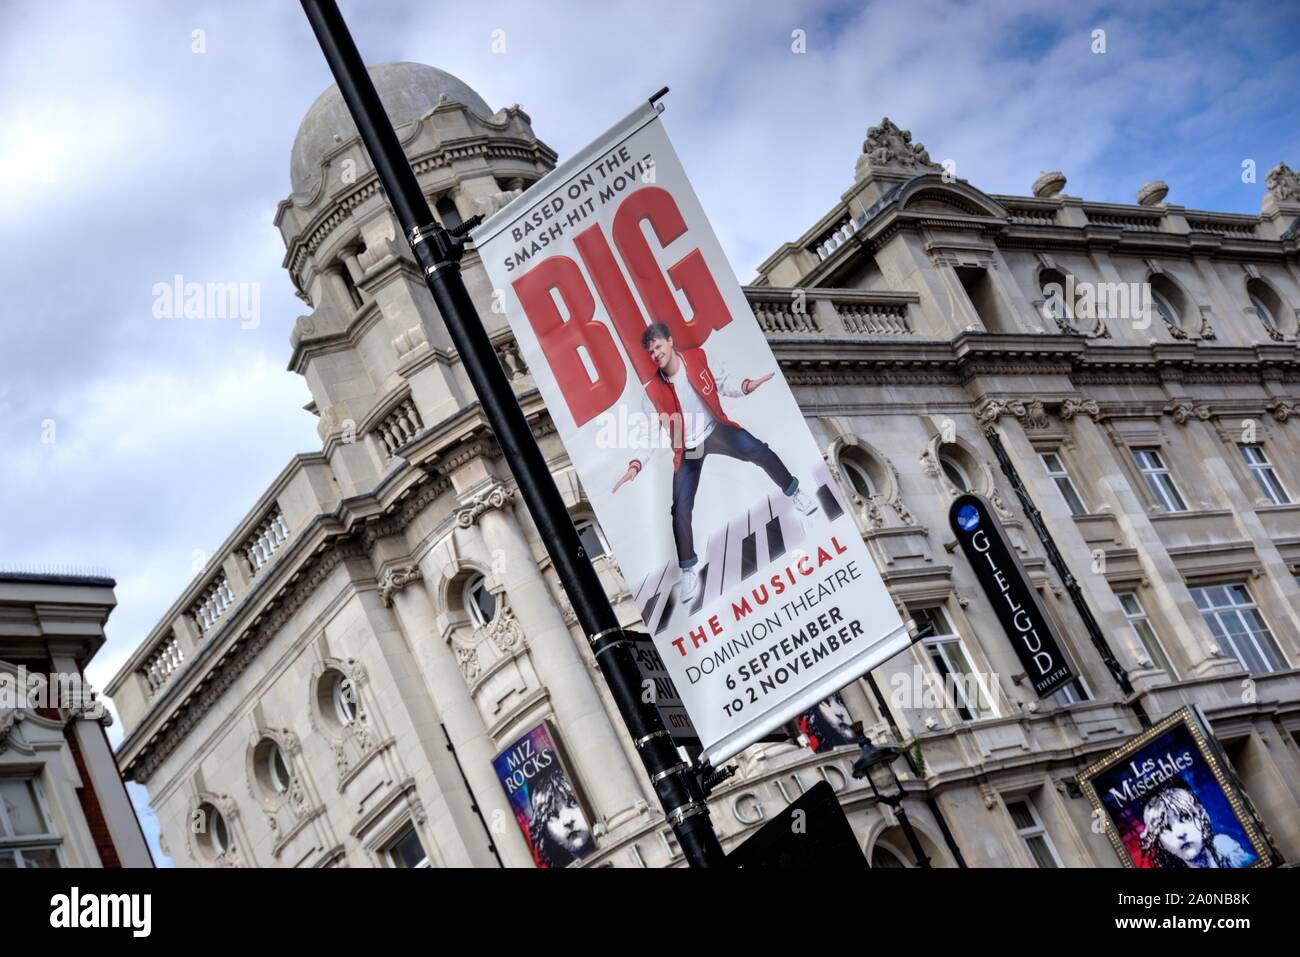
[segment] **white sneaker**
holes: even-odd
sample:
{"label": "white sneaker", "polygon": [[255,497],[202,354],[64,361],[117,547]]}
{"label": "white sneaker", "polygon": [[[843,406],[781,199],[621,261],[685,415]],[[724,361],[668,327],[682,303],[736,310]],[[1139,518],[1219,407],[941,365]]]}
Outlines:
{"label": "white sneaker", "polygon": [[690,605],[698,595],[700,587],[700,577],[697,565],[689,568],[682,569],[678,585],[678,600],[681,605]]}
{"label": "white sneaker", "polygon": [[792,502],[794,506],[798,511],[807,516],[813,514],[817,509],[816,503],[807,495],[802,490],[798,490],[792,497]]}

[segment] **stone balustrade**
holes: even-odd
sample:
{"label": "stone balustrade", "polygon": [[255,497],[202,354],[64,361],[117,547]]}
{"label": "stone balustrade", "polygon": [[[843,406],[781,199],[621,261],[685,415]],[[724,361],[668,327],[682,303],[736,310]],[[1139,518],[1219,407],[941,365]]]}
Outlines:
{"label": "stone balustrade", "polygon": [[909,313],[910,305],[919,302],[919,297],[911,293],[812,288],[745,287],[745,292],[760,326],[769,337],[792,337],[860,339],[870,337],[893,337],[912,336],[915,332]]}
{"label": "stone balustrade", "polygon": [[396,405],[371,431],[378,439],[387,456],[392,456],[398,449],[417,435],[424,429],[424,424],[412,398],[408,397]]}
{"label": "stone balustrade", "polygon": [[289,531],[280,508],[277,504],[259,524],[253,534],[246,540],[239,550],[240,556],[244,559],[245,567],[250,576],[255,577],[271,562],[273,556],[289,540]]}
{"label": "stone balustrade", "polygon": [[173,636],[155,647],[141,667],[141,673],[152,695],[162,689],[184,662],[185,656],[176,638]]}
{"label": "stone balustrade", "polygon": [[235,602],[235,594],[226,575],[223,573],[213,578],[190,608],[189,615],[201,636],[205,636],[215,627],[222,616]]}

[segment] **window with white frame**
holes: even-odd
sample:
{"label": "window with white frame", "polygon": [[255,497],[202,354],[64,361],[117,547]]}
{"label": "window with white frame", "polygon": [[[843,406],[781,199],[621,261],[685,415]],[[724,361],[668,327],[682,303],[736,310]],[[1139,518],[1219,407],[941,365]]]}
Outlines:
{"label": "window with white frame", "polygon": [[943,683],[944,697],[965,721],[996,716],[992,697],[982,675],[973,667],[961,637],[954,630],[943,607],[938,605],[907,609],[915,624],[923,645]]}
{"label": "window with white frame", "polygon": [[1005,800],[1006,807],[1019,835],[1025,844],[1038,868],[1062,868],[1062,863],[1049,834],[1031,800],[1026,797]]}
{"label": "window with white frame", "polygon": [[1291,500],[1285,488],[1277,476],[1261,445],[1243,445],[1239,447],[1244,460],[1267,499],[1274,504],[1289,504]]}
{"label": "window with white frame", "polygon": [[485,626],[492,621],[495,616],[497,601],[496,596],[489,591],[485,578],[481,575],[475,575],[466,582],[463,594],[464,606],[474,624],[479,627]]}
{"label": "window with white frame", "polygon": [[33,776],[20,777],[0,777],[0,869],[29,868],[63,868],[61,839],[54,829],[39,781]]}
{"label": "window with white frame", "polygon": [[1285,669],[1287,664],[1278,645],[1244,583],[1190,588],[1190,592],[1208,627],[1221,648],[1236,659],[1250,673],[1269,673]]}
{"label": "window with white frame", "polygon": [[1040,452],[1040,458],[1048,476],[1052,479],[1072,515],[1077,516],[1087,514],[1087,509],[1058,452]]}
{"label": "window with white frame", "polygon": [[1178,677],[1135,592],[1123,592],[1116,595],[1134,634],[1138,639],[1154,666],[1162,669],[1172,678]]}
{"label": "window with white frame", "polygon": [[390,867],[399,868],[430,868],[431,864],[413,825],[408,823],[394,840],[383,850]]}
{"label": "window with white frame", "polygon": [[1173,512],[1187,511],[1187,507],[1172,478],[1157,448],[1135,448],[1132,453],[1151,493],[1156,500],[1166,511]]}
{"label": "window with white frame", "polygon": [[609,550],[608,545],[602,530],[597,522],[589,516],[575,518],[575,527],[588,558],[593,560],[607,554]]}

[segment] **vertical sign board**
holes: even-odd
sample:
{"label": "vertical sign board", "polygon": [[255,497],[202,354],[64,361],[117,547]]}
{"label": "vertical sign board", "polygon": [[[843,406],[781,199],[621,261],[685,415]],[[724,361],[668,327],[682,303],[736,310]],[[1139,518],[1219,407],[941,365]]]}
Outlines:
{"label": "vertical sign board", "polygon": [[1079,778],[1081,787],[1095,808],[1118,855],[1128,868],[1239,868],[1272,866],[1272,852],[1248,802],[1233,781],[1203,720],[1193,709],[1185,706],[1083,771]]}
{"label": "vertical sign board", "polygon": [[558,747],[550,723],[542,722],[513,742],[494,759],[494,768],[537,866],[541,868],[563,868],[590,855],[596,848],[589,815]]}
{"label": "vertical sign board", "polygon": [[908,645],[908,634],[659,120],[658,110],[648,103],[521,195],[471,234],[525,359],[710,761],[716,765]]}
{"label": "vertical sign board", "polygon": [[987,503],[981,496],[969,493],[958,496],[950,508],[950,525],[1026,671],[1039,698],[1050,695],[1075,677],[1039,596],[1030,582],[1003,529]]}

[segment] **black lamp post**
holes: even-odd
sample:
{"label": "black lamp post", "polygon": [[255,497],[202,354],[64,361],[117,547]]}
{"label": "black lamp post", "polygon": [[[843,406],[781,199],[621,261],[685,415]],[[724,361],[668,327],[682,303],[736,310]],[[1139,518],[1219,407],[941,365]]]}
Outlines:
{"label": "black lamp post", "polygon": [[865,735],[859,734],[863,749],[853,765],[852,773],[855,778],[866,778],[876,799],[890,806],[896,814],[919,867],[930,868],[930,860],[925,853],[902,805],[902,785],[893,769],[893,763],[900,753],[898,749],[890,745],[876,746]]}

